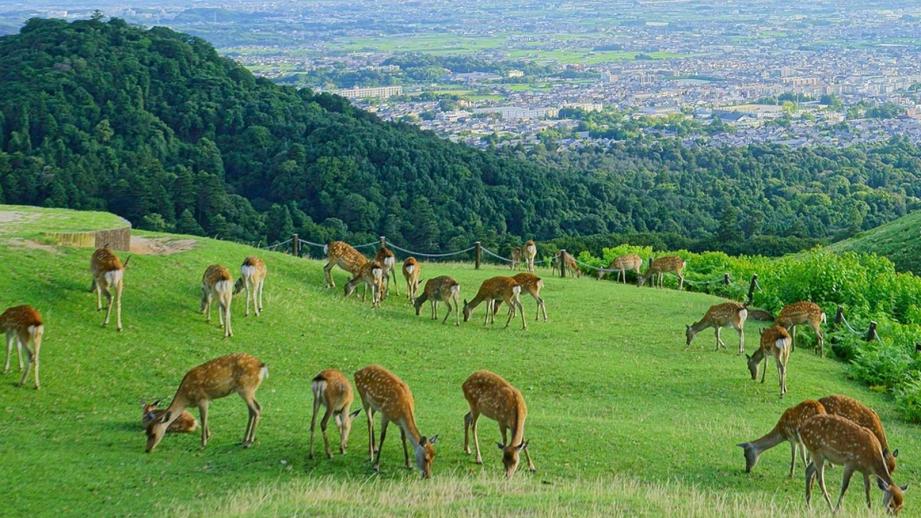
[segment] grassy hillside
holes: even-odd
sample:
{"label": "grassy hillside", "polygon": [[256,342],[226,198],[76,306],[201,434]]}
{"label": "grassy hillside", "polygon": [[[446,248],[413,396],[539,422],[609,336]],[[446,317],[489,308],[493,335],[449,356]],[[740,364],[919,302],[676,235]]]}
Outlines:
{"label": "grassy hillside", "polygon": [[917,211],[878,227],[858,234],[851,238],[832,244],[830,248],[839,252],[851,251],[860,252],[873,252],[890,258],[899,270],[912,272],[921,276],[921,211]]}
{"label": "grassy hillside", "polygon": [[[891,443],[903,451],[897,480],[914,483],[921,473],[916,462],[921,443],[917,428],[898,421],[891,402],[846,380],[842,364],[818,358],[801,348],[791,358],[787,400],[778,400],[776,370],[770,364],[767,384],[752,382],[728,332],[729,352],[713,352],[712,334],[701,335],[691,351],[683,353],[685,324],[697,319],[716,299],[707,295],[626,286],[586,279],[559,279],[542,270],[551,322],[529,322],[529,330],[482,327],[482,307],[460,329],[414,316],[406,301],[395,295],[378,312],[356,299],[343,300],[340,289],[347,276],[337,269],[337,290],[323,289],[321,263],[197,237],[195,249],[171,255],[135,255],[126,274],[123,333],[102,326],[88,287],[88,249],[0,248],[2,305],[32,303],[46,319],[41,392],[13,386],[16,373],[4,375],[0,384],[0,467],[6,483],[5,508],[15,514],[150,514],[153,510],[183,515],[362,514],[369,512],[479,515],[542,510],[545,514],[682,515],[794,515],[804,510],[802,479],[786,480],[787,446],[767,452],[754,474],[746,475],[738,443],[767,433],[783,409],[803,399],[843,392],[876,407],[888,428]],[[424,482],[403,468],[398,434],[391,432],[384,446],[381,475],[371,475],[366,457],[366,428],[356,421],[346,457],[306,460],[310,378],[322,368],[337,367],[349,374],[370,363],[380,363],[404,378],[415,394],[418,424],[424,434],[441,434],[433,481]],[[201,451],[197,435],[167,436],[154,454],[146,455],[139,420],[139,399],[170,398],[187,369],[211,358],[234,351],[250,351],[268,364],[271,373],[257,395],[264,410],[255,448],[244,450],[238,444],[245,426],[246,408],[235,395],[211,405],[212,442]],[[501,458],[494,445],[499,435],[493,422],[479,427],[485,465],[478,466],[462,452],[464,400],[459,387],[468,374],[481,367],[497,371],[523,391],[530,409],[527,431],[538,473],[521,472],[509,483],[501,479]],[[209,326],[197,312],[200,275],[208,264],[220,262],[236,268],[245,255],[260,252],[270,268],[263,316],[244,318],[238,298],[233,309],[235,337],[224,341],[216,321]],[[470,264],[423,264],[423,277],[454,274],[468,298],[482,279],[508,270],[474,270]],[[855,481],[846,500],[849,511],[861,512],[861,485]],[[909,492],[906,515],[920,515],[920,507]],[[751,352],[759,334],[754,323],[746,330]],[[841,470],[830,471],[830,490],[836,492]],[[0,222],[0,240],[16,230]],[[534,301],[523,300],[529,318],[533,318]]]}

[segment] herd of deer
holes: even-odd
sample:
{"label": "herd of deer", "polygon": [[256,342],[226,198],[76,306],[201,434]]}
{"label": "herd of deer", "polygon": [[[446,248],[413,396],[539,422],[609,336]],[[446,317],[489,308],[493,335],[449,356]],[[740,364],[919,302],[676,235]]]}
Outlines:
{"label": "herd of deer", "polygon": [[[826,462],[844,465],[843,485],[834,511],[839,508],[853,472],[862,472],[868,507],[870,503],[871,477],[876,477],[887,512],[899,512],[907,486],[897,486],[892,478],[898,450],[891,451],[877,413],[846,396],[830,396],[817,401],[807,400],[785,411],[772,431],[755,441],[738,444],[745,451],[746,471],[751,472],[763,452],[787,440],[791,446],[790,477],[794,474],[798,449],[806,466],[806,501],[810,502],[813,483],[817,480],[829,507],[833,507],[825,486],[824,469]],[[325,408],[320,423],[326,457],[332,456],[326,432],[331,416],[340,432],[339,451],[345,454],[352,422],[364,409],[368,428],[368,453],[374,469],[379,470],[380,456],[388,425],[393,421],[400,429],[406,467],[411,467],[407,439],[412,444],[415,465],[423,478],[430,478],[438,436],[425,437],[416,427],[413,394],[400,378],[381,366],[372,365],[355,372],[354,379],[362,407],[352,412],[353,392],[347,376],[335,369],[323,370],[312,379],[313,411],[310,424],[309,457],[314,458],[313,438],[320,407]],[[254,393],[269,374],[266,364],[249,354],[239,353],[213,359],[186,372],[168,408],[158,409],[159,401],[142,404],[142,422],[147,434],[146,452],[153,451],[167,432],[191,433],[200,427],[187,408],[198,407],[201,421],[201,443],[204,448],[209,439],[208,408],[211,401],[237,392],[245,402],[249,416],[242,443],[246,448],[253,444],[261,410]],[[519,293],[525,288],[538,303],[536,319],[548,317],[540,292],[544,282],[533,273],[536,245],[531,241],[512,252],[513,269],[523,257],[529,272],[484,280],[473,300],[460,304],[460,284],[448,275],[428,279],[420,295],[421,264],[411,256],[401,265],[409,299],[418,316],[425,301],[431,302],[432,319],[437,319],[437,303],[448,305],[443,323],[454,313],[456,326],[462,311],[466,322],[477,305],[486,302],[485,322],[492,322],[502,302],[509,306],[506,327],[517,312],[527,328]],[[464,416],[464,451],[470,454],[469,434],[472,430],[477,464],[483,463],[476,429],[481,414],[498,422],[506,476],[511,477],[517,468],[523,450],[530,470],[535,470],[523,432],[527,409],[521,392],[495,373],[483,370],[473,373],[461,386],[470,411]],[[756,379],[760,363],[764,382],[768,356],[773,357],[778,370],[781,398],[786,392],[786,367],[796,339],[796,326],[809,325],[817,335],[817,354],[824,354],[822,327],[827,315],[813,302],[799,302],[783,307],[772,326],[762,330],[759,348],[746,359],[752,379]],[[210,320],[210,306],[216,299],[225,338],[232,336],[230,305],[233,295],[246,290],[245,316],[249,314],[250,301],[257,316],[263,311],[263,290],[267,272],[265,264],[259,257],[247,257],[241,265],[239,278],[235,283],[228,267],[216,264],[208,266],[201,280],[201,311]],[[383,245],[371,261],[347,243],[335,241],[326,246],[327,260],[324,271],[327,287],[336,287],[330,272],[337,265],[353,275],[344,288],[346,297],[360,285],[371,288],[372,307],[378,307],[389,290],[391,277],[396,288],[396,257]],[[17,346],[22,386],[33,368],[35,388],[39,388],[39,356],[44,328],[40,313],[29,305],[11,307],[0,315],[0,328],[6,333],[7,353],[4,373],[9,371],[14,342]],[[108,301],[103,326],[108,325],[114,305],[117,331],[122,331],[121,303],[126,265],[106,246],[95,251],[91,257],[92,287],[97,296],[97,310],[102,311],[102,296]],[[711,306],[702,319],[686,327],[686,350],[699,332],[715,327],[717,349],[726,348],[719,331],[728,326],[739,332],[739,354],[745,354],[744,327],[749,312],[745,304],[728,302]],[[644,275],[640,273],[643,260],[634,254],[616,258],[606,270],[618,272],[618,280],[626,282],[626,271],[636,271],[639,285],[650,279],[661,288],[665,272],[675,273],[682,287],[685,262],[675,255],[654,259]],[[559,257],[567,268],[579,269],[573,256],[560,253]],[[381,413],[379,440],[375,441],[374,413]]]}

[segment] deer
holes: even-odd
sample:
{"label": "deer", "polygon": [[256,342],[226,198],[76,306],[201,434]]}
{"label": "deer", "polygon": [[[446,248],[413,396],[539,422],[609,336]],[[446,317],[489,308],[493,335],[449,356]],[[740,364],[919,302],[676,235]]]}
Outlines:
{"label": "deer", "polygon": [[[413,395],[407,384],[390,371],[378,365],[372,365],[357,371],[354,375],[355,382],[367,420],[369,443],[369,452],[374,472],[380,472],[380,456],[389,422],[393,422],[400,428],[404,454],[404,463],[407,468],[411,468],[406,442],[408,437],[414,451],[415,464],[423,479],[431,478],[435,451],[434,446],[438,440],[438,436],[426,437],[419,432],[415,419]],[[374,412],[379,412],[381,416],[380,439],[375,449],[374,429]]]}
{"label": "deer", "polygon": [[878,414],[871,409],[855,399],[842,395],[830,395],[819,400],[829,414],[840,416],[868,429],[875,435],[881,446],[889,472],[894,473],[896,466],[896,459],[899,453],[898,449],[890,451],[886,434]]}
{"label": "deer", "polygon": [[786,370],[791,350],[791,339],[787,330],[778,325],[761,330],[760,348],[750,356],[746,355],[748,367],[753,380],[757,379],[758,365],[763,360],[761,383],[765,382],[768,355],[773,357],[778,370],[780,390],[780,395],[782,399],[787,391],[786,380]]}
{"label": "deer", "polygon": [[526,262],[527,272],[534,272],[535,268],[535,259],[537,252],[536,243],[532,240],[527,240],[522,248],[522,254]]}
{"label": "deer", "polygon": [[93,277],[91,291],[95,291],[97,296],[97,312],[102,310],[102,296],[104,295],[107,301],[107,308],[103,326],[109,325],[113,301],[113,291],[114,293],[114,304],[116,308],[116,331],[122,331],[121,305],[124,282],[124,271],[131,257],[127,258],[124,265],[120,260],[109,248],[108,243],[102,248],[98,249],[92,254],[90,267]]}
{"label": "deer", "polygon": [[[511,478],[518,468],[521,450],[525,453],[530,471],[534,473],[536,469],[528,451],[528,442],[524,437],[524,428],[527,415],[527,408],[522,393],[499,375],[486,370],[482,370],[473,373],[462,385],[462,390],[471,410],[464,416],[464,452],[470,455],[469,440],[469,433],[472,429],[477,464],[483,464],[479,445],[477,424],[480,414],[498,422],[503,441],[497,444],[503,455],[503,461],[507,478]],[[511,443],[508,441],[507,432],[510,428],[512,435]]]}
{"label": "deer", "polygon": [[245,310],[244,316],[249,316],[250,299],[252,299],[255,314],[258,318],[263,309],[263,291],[265,279],[267,275],[267,270],[264,262],[260,257],[251,256],[245,258],[241,266],[241,276],[234,285],[233,294],[236,295],[245,289],[246,293]]}
{"label": "deer", "polygon": [[739,337],[739,354],[745,354],[744,339],[744,327],[748,314],[746,305],[735,302],[727,302],[711,306],[700,320],[686,327],[686,345],[685,350],[689,349],[696,334],[710,327],[715,328],[716,340],[716,350],[726,347],[720,336],[722,327],[731,327],[737,330]]}
{"label": "deer", "polygon": [[[198,429],[199,423],[190,412],[184,410],[175,421],[169,425],[166,431],[168,433],[191,433]],[[141,401],[142,413],[142,425],[145,429],[152,423],[160,418],[166,410],[158,408],[160,404],[160,400],[156,400],[152,402]]]}
{"label": "deer", "polygon": [[452,312],[455,314],[455,325],[459,327],[460,304],[459,300],[460,294],[460,286],[456,280],[449,276],[439,276],[434,278],[427,280],[422,295],[415,299],[414,304],[416,315],[420,315],[422,305],[428,300],[431,305],[431,320],[437,320],[437,306],[438,302],[443,302],[447,305],[448,310],[442,322],[444,325]]}
{"label": "deer", "polygon": [[[540,294],[544,284],[541,278],[531,273],[521,272],[512,277],[518,284],[534,298],[538,305],[535,321],[539,320],[542,312],[544,321],[548,320],[545,304]],[[502,303],[501,299],[494,302],[493,314],[497,312]]]}
{"label": "deer", "polygon": [[222,265],[212,264],[207,267],[202,277],[200,308],[201,313],[207,315],[207,322],[211,323],[211,308],[213,301],[217,299],[219,306],[219,320],[224,331],[224,337],[227,338],[233,335],[231,323],[231,306],[233,286],[233,280],[229,269]]}
{"label": "deer", "polygon": [[571,276],[574,276],[578,278],[581,277],[582,273],[574,257],[569,253],[565,251],[561,251],[558,255],[559,261],[562,261],[563,266],[565,270],[569,272]]}
{"label": "deer", "polygon": [[[353,278],[345,285],[344,294],[346,298],[352,295],[359,284],[371,287],[372,295],[372,308],[379,308],[384,288],[384,279],[386,275],[382,266],[376,261],[364,263]],[[362,294],[362,299],[364,302],[366,290]]]}
{"label": "deer", "polygon": [[331,275],[331,271],[334,266],[338,266],[349,273],[354,277],[358,274],[360,269],[368,262],[367,258],[350,245],[342,241],[333,241],[324,246],[324,252],[327,256],[327,263],[324,267],[324,276],[327,288],[335,288],[335,283]]}
{"label": "deer", "polygon": [[788,477],[792,478],[794,475],[798,450],[801,456],[804,467],[808,464],[805,447],[800,443],[799,436],[797,432],[800,426],[806,421],[817,415],[823,415],[827,413],[821,402],[813,400],[805,400],[802,402],[784,411],[776,425],[769,433],[754,441],[742,443],[736,445],[743,449],[746,462],[746,472],[750,473],[757,463],[761,454],[785,441],[789,442],[791,447],[791,457]]}
{"label": "deer", "polygon": [[392,277],[395,289],[398,294],[396,271],[395,267],[396,261],[394,253],[382,244],[377,252],[374,260],[382,266],[383,270],[383,287],[382,298],[386,298],[387,293],[389,290],[390,278]]}
{"label": "deer", "polygon": [[815,332],[818,344],[818,354],[824,357],[824,337],[821,330],[821,324],[827,324],[827,316],[817,304],[806,301],[800,301],[783,307],[777,317],[775,322],[788,330],[792,330],[794,349],[796,340],[796,326],[803,324],[808,324]]}
{"label": "deer", "polygon": [[310,459],[314,459],[314,432],[319,408],[323,406],[325,410],[320,424],[326,458],[332,458],[329,442],[326,432],[329,419],[333,416],[340,435],[340,443],[339,448],[340,454],[345,455],[352,421],[360,413],[361,409],[349,412],[354,398],[350,382],[343,373],[335,369],[325,369],[316,375],[311,382],[311,389],[313,396],[313,409],[310,427],[310,436],[308,450]]}
{"label": "deer", "polygon": [[484,326],[494,322],[495,311],[493,305],[496,300],[504,302],[511,307],[505,327],[507,328],[516,311],[520,311],[523,329],[527,329],[526,322],[520,298],[521,287],[513,277],[496,276],[483,281],[474,299],[469,302],[465,299],[463,308],[464,322],[468,321],[473,310],[484,300],[487,304]]}
{"label": "deer", "polygon": [[511,250],[511,254],[509,268],[512,270],[517,270],[520,266],[522,253],[521,248],[517,247],[513,247]]}
{"label": "deer", "polygon": [[421,264],[413,257],[407,257],[402,266],[402,272],[407,285],[407,292],[408,298],[411,304],[415,302],[419,286],[421,271]]}
{"label": "deer", "polygon": [[641,272],[641,268],[644,261],[639,255],[634,254],[620,255],[612,261],[606,269],[602,270],[598,270],[597,279],[601,280],[606,272],[605,270],[618,272],[617,280],[626,285],[626,271],[634,271],[638,276]]}
{"label": "deer", "polygon": [[[6,309],[0,316],[0,328],[5,333],[7,349],[4,374],[9,373],[11,369],[10,364],[13,346],[15,342],[21,376],[17,386],[24,386],[30,372],[34,367],[34,386],[36,390],[40,390],[40,352],[44,330],[43,320],[39,312],[33,307],[29,305],[20,305]],[[25,350],[26,361],[23,365],[23,350]],[[32,347],[28,347],[31,341]]]}
{"label": "deer", "polygon": [[[833,512],[837,512],[840,507],[851,478],[855,471],[863,474],[866,502],[868,509],[872,507],[870,491],[871,485],[871,477],[875,477],[879,488],[883,493],[883,506],[888,513],[895,515],[903,508],[904,494],[908,489],[908,485],[900,486],[896,485],[886,464],[880,443],[874,434],[866,428],[843,417],[835,415],[817,415],[803,423],[798,430],[800,440],[810,454],[812,461],[807,467],[805,492],[807,505],[811,504],[812,486],[817,478],[825,500]],[[843,465],[843,480],[837,504],[833,507],[826,487],[824,469],[826,462]]]}
{"label": "deer", "polygon": [[175,420],[179,419],[185,409],[192,406],[198,406],[201,423],[201,447],[205,448],[211,435],[208,423],[208,408],[211,401],[225,397],[235,392],[244,400],[248,409],[249,416],[242,444],[245,449],[254,445],[256,428],[261,414],[261,407],[255,398],[255,394],[260,385],[268,376],[268,366],[254,356],[244,353],[236,353],[219,357],[193,368],[186,373],[170,404],[159,418],[148,424],[146,431],[147,439],[146,452],[151,453],[161,441],[166,431]]}
{"label": "deer", "polygon": [[665,273],[674,273],[679,279],[679,290],[683,289],[684,276],[683,272],[686,267],[686,262],[681,257],[675,256],[664,256],[653,260],[644,274],[639,274],[637,278],[637,284],[640,288],[644,285],[647,279],[652,279],[653,286],[660,288],[664,287],[664,277]]}

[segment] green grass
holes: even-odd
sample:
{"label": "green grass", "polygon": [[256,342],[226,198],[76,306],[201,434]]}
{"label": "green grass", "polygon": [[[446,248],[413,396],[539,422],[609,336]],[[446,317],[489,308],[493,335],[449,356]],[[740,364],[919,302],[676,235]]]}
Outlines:
{"label": "green grass", "polygon": [[76,211],[61,209],[49,210],[30,206],[0,205],[0,238],[13,236],[23,238],[35,237],[45,233],[72,232],[80,232],[93,230],[119,228],[125,227],[129,223],[122,218],[106,212]]}
{"label": "green grass", "polygon": [[885,256],[891,259],[899,270],[912,272],[921,276],[921,211],[917,211],[873,229],[859,233],[851,238],[830,245],[831,249],[837,252],[844,252],[848,251],[874,253]]}
{"label": "green grass", "polygon": [[332,49],[343,51],[414,52],[422,52],[434,54],[464,54],[505,47],[507,37],[498,36],[494,37],[462,37],[447,33],[420,33],[418,34],[392,35],[380,37],[357,38],[338,41],[332,45]]}
{"label": "green grass", "polygon": [[[713,352],[712,334],[701,335],[691,351],[683,352],[685,324],[697,319],[717,299],[700,294],[627,286],[587,279],[560,279],[542,269],[551,322],[533,322],[534,301],[523,299],[530,328],[483,328],[481,307],[459,328],[416,317],[400,294],[385,301],[381,310],[340,294],[347,275],[336,269],[337,290],[323,289],[321,263],[197,237],[196,249],[168,256],[134,256],[126,274],[123,333],[103,327],[89,288],[88,249],[45,250],[0,248],[7,273],[0,278],[3,305],[32,303],[46,320],[41,391],[14,387],[15,372],[0,379],[0,467],[5,481],[4,511],[16,515],[146,515],[156,511],[182,515],[258,515],[451,514],[482,515],[534,513],[608,515],[793,515],[804,509],[802,479],[785,479],[788,449],[783,445],[767,453],[753,474],[745,475],[739,442],[756,438],[771,428],[783,409],[801,400],[840,392],[859,398],[880,411],[892,444],[903,452],[897,478],[902,483],[918,480],[919,429],[898,420],[892,402],[847,380],[843,364],[817,358],[803,346],[791,357],[787,399],[778,399],[776,371],[771,364],[766,385],[751,381],[728,331],[729,352]],[[355,422],[348,455],[310,461],[305,458],[310,405],[309,380],[320,369],[334,366],[349,374],[370,363],[381,363],[402,377],[414,391],[420,431],[441,436],[433,481],[419,481],[416,474],[403,469],[398,434],[391,433],[384,448],[381,475],[369,473],[365,424]],[[254,449],[240,448],[247,410],[237,396],[215,401],[210,413],[213,436],[206,450],[200,449],[198,435],[168,435],[153,454],[145,454],[137,404],[141,398],[169,400],[186,370],[209,359],[237,350],[253,353],[269,365],[270,375],[257,394],[264,411]],[[464,400],[459,386],[472,371],[483,368],[497,371],[522,390],[530,409],[527,432],[538,473],[520,472],[510,484],[502,480],[496,425],[486,420],[479,429],[485,465],[477,466],[462,452]],[[197,311],[200,277],[206,265],[220,261],[236,270],[244,255],[260,253],[269,265],[264,315],[244,319],[239,297],[233,304],[234,338],[225,341],[216,321],[209,325]],[[492,266],[476,272],[470,264],[423,264],[423,278],[452,273],[468,298],[482,279],[509,271]],[[845,498],[848,510],[861,513],[862,486],[856,481]],[[68,224],[91,226],[93,217],[67,215]],[[919,515],[917,501],[909,492],[906,515]],[[757,340],[757,324],[746,329],[750,352]],[[830,490],[836,492],[841,470],[830,471]]]}

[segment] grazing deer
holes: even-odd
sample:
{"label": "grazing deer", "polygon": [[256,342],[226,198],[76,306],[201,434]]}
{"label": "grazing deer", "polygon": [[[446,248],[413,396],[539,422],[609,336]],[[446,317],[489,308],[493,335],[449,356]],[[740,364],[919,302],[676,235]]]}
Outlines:
{"label": "grazing deer", "polygon": [[876,412],[854,399],[843,395],[832,395],[819,400],[829,414],[840,416],[868,429],[874,434],[881,445],[889,472],[894,473],[896,466],[896,458],[899,453],[898,449],[890,451],[886,434],[880,419]]}
{"label": "grazing deer", "polygon": [[686,266],[686,262],[681,257],[675,256],[665,256],[653,260],[644,274],[639,274],[637,278],[637,285],[641,287],[644,285],[647,279],[652,279],[652,285],[660,288],[664,287],[664,279],[665,273],[674,273],[679,279],[679,290],[683,288],[684,277],[683,272]]}
{"label": "grazing deer", "polygon": [[402,268],[402,272],[407,285],[407,293],[410,303],[414,303],[416,299],[419,286],[421,271],[421,264],[413,257],[408,257],[404,262]]}
{"label": "grazing deer", "polygon": [[805,400],[797,405],[789,408],[784,412],[775,426],[769,433],[754,441],[738,444],[739,447],[743,448],[746,462],[746,472],[750,473],[757,463],[761,454],[787,440],[791,447],[791,458],[789,472],[790,479],[794,476],[797,452],[800,452],[804,467],[808,464],[805,447],[801,444],[797,431],[804,422],[817,415],[822,415],[826,413],[824,406],[819,401]]}
{"label": "grazing deer", "polygon": [[422,305],[427,301],[431,303],[432,320],[437,319],[437,302],[443,302],[448,306],[448,310],[442,323],[444,324],[453,311],[455,315],[455,326],[459,325],[460,304],[459,300],[460,292],[460,285],[452,278],[448,276],[440,276],[427,280],[422,295],[415,300],[414,304],[416,315],[420,314]]}
{"label": "grazing deer", "polygon": [[212,302],[217,299],[219,306],[219,319],[224,331],[224,338],[232,337],[231,314],[231,305],[233,290],[233,280],[228,268],[218,264],[211,264],[205,271],[202,278],[200,309],[201,313],[207,315],[207,322],[211,323],[211,310]]}
{"label": "grazing deer", "polygon": [[824,357],[824,337],[821,330],[821,324],[827,324],[827,316],[817,304],[805,301],[800,301],[783,307],[776,319],[777,324],[787,329],[792,331],[794,347],[796,339],[796,327],[801,324],[808,324],[815,332],[818,344],[818,354]]}
{"label": "grazing deer", "polygon": [[522,249],[522,254],[525,259],[528,272],[534,272],[535,268],[535,259],[537,252],[536,243],[532,240],[527,240]]}
{"label": "grazing deer", "polygon": [[[510,478],[517,470],[520,458],[520,452],[524,450],[530,472],[537,471],[528,452],[528,442],[524,437],[524,428],[527,415],[527,409],[522,393],[500,376],[489,371],[483,370],[474,373],[463,383],[462,390],[471,410],[464,417],[464,452],[470,455],[469,440],[469,432],[472,428],[477,464],[483,464],[478,439],[477,420],[481,414],[498,422],[503,442],[497,444],[503,454],[503,462],[506,472],[506,477]],[[508,442],[507,429],[512,431],[512,441]]]}
{"label": "grazing deer", "polygon": [[[36,390],[40,389],[40,382],[39,375],[40,365],[39,358],[44,329],[42,318],[36,309],[28,305],[21,305],[8,308],[0,315],[0,330],[5,331],[7,350],[4,373],[10,373],[10,363],[14,342],[16,342],[17,353],[21,374],[19,386],[23,386],[34,364],[34,381]],[[23,349],[26,353],[26,363],[23,365]],[[32,349],[28,348],[31,341]]]}
{"label": "grazing deer", "polygon": [[468,321],[473,310],[484,300],[487,304],[484,326],[494,322],[494,302],[498,300],[510,305],[510,309],[506,325],[506,329],[517,310],[521,313],[523,329],[527,329],[526,322],[520,298],[521,287],[513,277],[498,276],[485,280],[481,285],[474,299],[469,302],[465,299],[463,308],[464,322]]}
{"label": "grazing deer", "polygon": [[[543,288],[544,284],[541,278],[531,273],[522,272],[512,277],[518,284],[534,298],[538,305],[535,320],[539,320],[542,312],[544,321],[548,320],[545,304],[540,294],[541,289]],[[502,303],[501,299],[494,301],[494,314],[497,312]]]}
{"label": "grazing deer", "polygon": [[[558,256],[558,261],[563,261],[563,265],[566,271],[568,271],[571,276],[581,277],[582,273],[574,257],[570,253],[563,251],[556,255]],[[555,263],[559,266],[559,262]]]}
{"label": "grazing deer", "polygon": [[96,250],[91,257],[91,270],[93,277],[91,290],[95,290],[97,297],[97,311],[102,311],[102,296],[104,295],[107,301],[107,309],[103,326],[108,325],[110,318],[113,302],[113,291],[116,310],[116,331],[122,331],[121,304],[124,281],[124,271],[130,259],[130,255],[123,264],[115,254],[106,246]]}
{"label": "grazing deer", "polygon": [[312,379],[311,388],[313,396],[313,410],[310,427],[309,458],[314,459],[314,450],[313,446],[315,425],[319,407],[322,406],[326,409],[320,424],[324,443],[324,448],[327,458],[333,458],[326,432],[329,419],[333,416],[340,435],[340,442],[339,449],[341,454],[345,454],[348,443],[352,420],[360,413],[360,409],[349,413],[353,400],[353,394],[349,380],[343,373],[335,369],[327,369],[322,371]]}
{"label": "grazing deer", "polygon": [[522,252],[521,248],[517,247],[513,247],[511,250],[511,255],[510,262],[509,266],[511,270],[516,270],[520,267]]}
{"label": "grazing deer", "polygon": [[354,248],[350,245],[342,241],[332,241],[323,248],[327,256],[327,263],[324,267],[324,275],[327,288],[335,288],[335,283],[331,275],[331,271],[334,266],[338,266],[349,273],[354,277],[358,274],[361,267],[368,263],[368,259]]}
{"label": "grazing deer", "polygon": [[[397,376],[381,366],[371,365],[356,372],[354,376],[356,387],[359,393],[367,419],[369,442],[369,453],[374,471],[380,471],[380,457],[388,424],[393,421],[400,429],[406,467],[410,469],[410,464],[406,441],[408,436],[414,450],[415,463],[423,479],[431,478],[437,435],[427,438],[420,433],[415,422],[413,395],[408,386]],[[374,412],[381,412],[381,429],[379,442],[375,448],[373,425]]]}
{"label": "grazing deer", "polygon": [[700,321],[686,326],[686,350],[690,347],[695,335],[704,330],[711,327],[715,328],[716,340],[716,350],[727,347],[721,338],[721,328],[726,327],[731,327],[737,330],[739,337],[739,354],[745,354],[744,339],[744,327],[748,314],[746,306],[737,302],[727,302],[711,306]]}
{"label": "grazing deer", "polygon": [[385,246],[382,245],[378,250],[375,257],[375,261],[383,267],[383,285],[382,298],[386,298],[387,293],[389,290],[390,278],[392,277],[395,289],[398,293],[395,263],[396,265],[396,258],[392,251]]}
{"label": "grazing deer", "polygon": [[[639,255],[633,254],[628,254],[619,256],[613,260],[605,270],[616,271],[618,272],[617,280],[626,284],[626,271],[634,271],[638,276],[641,272],[641,268],[644,261]],[[598,270],[597,279],[601,280],[606,272],[603,270]]]}
{"label": "grazing deer", "polygon": [[254,356],[244,353],[236,353],[217,358],[195,367],[186,373],[170,405],[159,418],[149,424],[146,431],[147,437],[146,452],[151,453],[162,439],[166,431],[173,422],[180,417],[185,409],[192,406],[198,406],[201,422],[201,446],[205,447],[211,434],[208,423],[208,406],[212,400],[222,398],[236,391],[248,406],[249,416],[242,446],[249,448],[254,442],[256,429],[261,413],[261,408],[255,397],[256,390],[268,375],[268,367]]}
{"label": "grazing deer", "polygon": [[768,356],[773,357],[778,370],[781,399],[787,391],[786,382],[786,369],[791,349],[791,337],[785,328],[775,325],[775,326],[761,330],[760,348],[750,356],[746,355],[749,370],[753,380],[757,379],[758,365],[763,360],[761,383],[765,382],[766,369]]}
{"label": "grazing deer", "polygon": [[[907,485],[899,487],[893,480],[891,474],[887,468],[880,443],[871,431],[843,417],[835,415],[818,415],[808,420],[800,426],[798,432],[802,443],[808,451],[812,459],[806,471],[806,502],[810,504],[813,483],[817,477],[824,498],[834,513],[839,509],[853,473],[858,472],[863,473],[865,494],[867,507],[871,509],[871,477],[876,477],[878,486],[883,493],[883,506],[889,514],[898,514],[903,505]],[[832,505],[825,483],[824,468],[826,462],[843,465],[843,480],[839,497],[835,506]]]}
{"label": "grazing deer", "polygon": [[[179,417],[168,426],[167,433],[191,433],[198,429],[198,423],[192,414],[187,411],[182,411]],[[166,410],[159,409],[160,399],[150,403],[143,401],[141,402],[142,410],[142,426],[146,429],[152,423],[160,418]]]}
{"label": "grazing deer", "polygon": [[267,270],[264,262],[260,257],[251,256],[245,258],[241,266],[241,276],[234,285],[233,294],[237,294],[245,289],[246,293],[245,311],[244,315],[248,317],[249,313],[250,298],[252,298],[255,314],[258,318],[263,308],[263,291],[265,279],[267,275]]}
{"label": "grazing deer", "polygon": [[[364,263],[355,276],[346,285],[344,291],[344,296],[348,297],[352,295],[359,284],[371,287],[372,297],[372,308],[379,308],[384,288],[384,281],[385,275],[383,267],[376,261]],[[362,301],[366,300],[365,299],[366,290],[362,292]]]}

